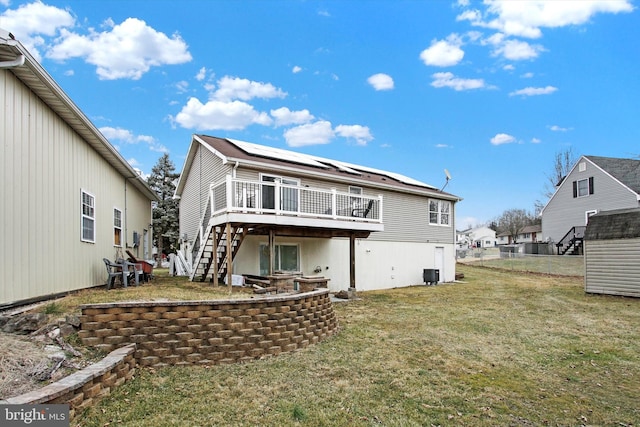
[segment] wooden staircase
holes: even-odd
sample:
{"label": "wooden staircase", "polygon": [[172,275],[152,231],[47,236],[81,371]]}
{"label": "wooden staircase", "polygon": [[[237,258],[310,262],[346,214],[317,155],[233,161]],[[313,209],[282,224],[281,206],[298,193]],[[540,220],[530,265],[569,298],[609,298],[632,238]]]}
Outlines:
{"label": "wooden staircase", "polygon": [[582,255],[583,251],[583,238],[586,226],[574,226],[569,230],[556,246],[558,255]]}
{"label": "wooden staircase", "polygon": [[[218,281],[223,284],[235,257],[248,231],[246,227],[238,226],[229,223],[223,226],[214,226],[210,224],[206,227],[204,235],[197,254],[194,261],[194,267],[191,276],[189,280],[205,282],[210,275],[213,282],[213,275],[217,273]],[[215,268],[211,272],[213,266],[217,264],[217,272]]]}

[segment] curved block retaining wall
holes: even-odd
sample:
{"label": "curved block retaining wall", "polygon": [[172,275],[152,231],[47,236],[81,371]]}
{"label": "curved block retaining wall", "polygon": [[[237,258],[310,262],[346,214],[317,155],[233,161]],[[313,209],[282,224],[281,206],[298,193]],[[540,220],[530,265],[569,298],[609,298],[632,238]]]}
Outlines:
{"label": "curved block retaining wall", "polygon": [[79,335],[84,345],[97,347],[107,351],[134,342],[137,346],[135,357],[140,365],[158,367],[169,365],[214,364],[241,362],[293,351],[318,342],[335,333],[338,325],[327,288],[306,293],[280,296],[235,300],[151,302],[130,302],[83,305]]}
{"label": "curved block retaining wall", "polygon": [[63,404],[68,403],[70,408],[70,417],[73,418],[77,410],[81,410],[97,402],[101,397],[110,394],[111,390],[132,378],[135,372],[136,361],[133,356],[136,346],[132,344],[115,350],[100,361],[38,390],[30,392],[1,401],[0,404]]}

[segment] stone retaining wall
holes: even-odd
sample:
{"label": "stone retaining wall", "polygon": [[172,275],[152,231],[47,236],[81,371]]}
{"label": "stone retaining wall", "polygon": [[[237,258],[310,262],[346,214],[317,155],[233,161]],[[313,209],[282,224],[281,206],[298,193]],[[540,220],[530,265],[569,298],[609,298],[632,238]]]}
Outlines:
{"label": "stone retaining wall", "polygon": [[321,341],[336,332],[338,325],[327,288],[306,293],[236,300],[149,302],[129,302],[83,305],[79,335],[84,345],[93,346],[108,351],[133,342],[138,346],[135,355],[138,363],[144,366],[160,367],[169,365],[212,364],[243,362],[293,351]]}
{"label": "stone retaining wall", "polygon": [[30,392],[1,401],[0,404],[69,404],[70,410],[70,417],[73,418],[77,410],[81,410],[92,405],[102,397],[110,394],[111,390],[132,378],[135,372],[136,362],[134,356],[136,345],[132,344],[113,351],[100,361],[38,390]]}

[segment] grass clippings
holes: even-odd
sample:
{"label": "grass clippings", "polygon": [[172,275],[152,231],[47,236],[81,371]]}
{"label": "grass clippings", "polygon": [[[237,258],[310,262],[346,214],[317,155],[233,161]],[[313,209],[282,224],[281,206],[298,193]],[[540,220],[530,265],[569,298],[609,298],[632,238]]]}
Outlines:
{"label": "grass clippings", "polygon": [[334,305],[340,324],[340,333],[302,351],[244,364],[203,367],[175,367],[140,370],[136,379],[113,391],[111,395],[73,420],[76,426],[124,425],[131,426],[266,426],[346,426],[501,425],[524,426],[553,425],[638,425],[640,418],[638,383],[640,376],[640,299],[586,295],[581,279],[510,273],[459,265],[466,282],[359,293],[360,300]]}

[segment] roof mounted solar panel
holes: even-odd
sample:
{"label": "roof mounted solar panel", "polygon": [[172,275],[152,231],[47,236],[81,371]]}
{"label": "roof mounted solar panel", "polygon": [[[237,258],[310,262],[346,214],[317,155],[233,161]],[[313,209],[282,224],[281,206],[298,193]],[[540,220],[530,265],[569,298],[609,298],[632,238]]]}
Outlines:
{"label": "roof mounted solar panel", "polygon": [[253,155],[286,161],[318,167],[326,169],[329,167],[328,166],[316,160],[311,156],[286,150],[260,145],[238,140],[226,138],[227,140],[239,148],[248,153]]}
{"label": "roof mounted solar panel", "polygon": [[328,169],[332,167],[344,172],[356,175],[361,175],[365,172],[386,176],[402,183],[437,190],[437,188],[427,184],[400,174],[352,164],[335,160],[322,158],[314,156],[282,149],[260,145],[234,139],[226,138],[226,140],[248,153],[253,155],[317,167]]}

